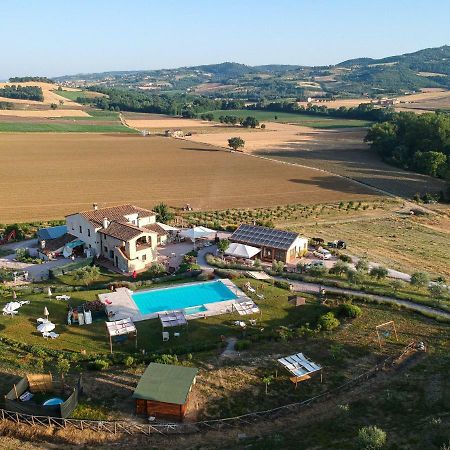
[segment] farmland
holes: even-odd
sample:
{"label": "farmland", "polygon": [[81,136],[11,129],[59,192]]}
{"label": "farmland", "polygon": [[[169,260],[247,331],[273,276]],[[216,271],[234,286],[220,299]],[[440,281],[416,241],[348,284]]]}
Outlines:
{"label": "farmland", "polygon": [[326,129],[331,128],[365,127],[370,125],[370,122],[362,120],[320,117],[304,114],[299,114],[252,110],[245,110],[232,109],[228,110],[220,110],[210,111],[204,114],[212,113],[214,117],[214,120],[218,121],[220,116],[224,116],[228,115],[232,116],[236,116],[240,118],[244,118],[251,115],[261,122],[269,121],[273,122],[290,123],[298,124],[307,127]]}
{"label": "farmland", "polygon": [[0,155],[4,175],[0,183],[0,196],[3,200],[0,206],[0,222],[16,222],[59,217],[71,212],[89,208],[93,201],[106,205],[130,202],[147,208],[162,200],[177,207],[189,202],[194,209],[222,209],[230,207],[252,207],[303,202],[309,204],[326,201],[369,199],[377,195],[368,188],[334,176],[307,168],[291,166],[221,150],[208,145],[160,137],[145,137],[122,134],[113,135],[99,134],[43,134],[35,135],[5,134],[0,141]]}

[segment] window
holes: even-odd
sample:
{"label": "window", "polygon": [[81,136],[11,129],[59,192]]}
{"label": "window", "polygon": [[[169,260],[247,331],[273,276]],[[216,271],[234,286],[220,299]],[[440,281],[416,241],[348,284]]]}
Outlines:
{"label": "window", "polygon": [[82,226],[79,226],[79,231],[81,235],[82,233]]}
{"label": "window", "polygon": [[90,238],[91,234],[90,229],[88,229],[87,232],[87,233]]}
{"label": "window", "polygon": [[144,254],[143,256],[142,254],[142,261],[146,261],[147,257],[148,256]]}
{"label": "window", "polygon": [[107,246],[104,246],[104,252],[107,253],[108,253],[108,249]]}

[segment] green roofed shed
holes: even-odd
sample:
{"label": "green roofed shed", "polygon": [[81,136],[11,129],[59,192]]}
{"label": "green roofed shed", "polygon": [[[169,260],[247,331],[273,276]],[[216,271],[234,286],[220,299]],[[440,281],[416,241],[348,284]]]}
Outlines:
{"label": "green roofed shed", "polygon": [[151,363],[147,368],[141,378],[134,392],[133,396],[136,400],[136,410],[137,414],[145,414],[152,416],[182,420],[185,414],[191,389],[195,382],[198,369],[187,367],[155,363]]}

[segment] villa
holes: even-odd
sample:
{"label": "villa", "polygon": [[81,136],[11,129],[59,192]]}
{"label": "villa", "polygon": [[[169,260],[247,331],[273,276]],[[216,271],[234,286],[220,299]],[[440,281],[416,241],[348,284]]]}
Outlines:
{"label": "villa", "polygon": [[130,272],[144,270],[157,259],[157,246],[162,240],[156,224],[156,214],[152,211],[129,204],[99,209],[95,203],[92,210],[80,212],[66,216],[67,232],[84,242],[85,251],[88,255],[107,260],[116,268],[123,272]]}

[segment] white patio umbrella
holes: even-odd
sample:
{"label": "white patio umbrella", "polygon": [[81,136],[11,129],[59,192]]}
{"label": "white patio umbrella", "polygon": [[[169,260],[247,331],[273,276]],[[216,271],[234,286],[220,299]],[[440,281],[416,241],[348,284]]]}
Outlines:
{"label": "white patio umbrella", "polygon": [[17,310],[23,305],[19,302],[13,301],[15,302],[10,302],[5,305],[4,310],[13,311]]}
{"label": "white patio umbrella", "polygon": [[48,287],[48,296],[51,297],[52,296],[52,292],[50,287]]}
{"label": "white patio umbrella", "polygon": [[15,291],[13,289],[12,294],[12,296],[14,300],[17,299],[17,295]]}
{"label": "white patio umbrella", "polygon": [[44,310],[44,315],[45,315],[47,320],[48,320],[49,312],[47,307],[45,307]]}
{"label": "white patio umbrella", "polygon": [[37,326],[37,330],[42,333],[44,333],[52,331],[55,329],[56,325],[51,322],[46,322],[42,323]]}
{"label": "white patio umbrella", "polygon": [[195,227],[188,229],[180,231],[180,235],[191,240],[194,244],[194,249],[195,247],[195,239],[198,239],[207,237],[211,235],[212,234],[216,233],[216,230],[211,229],[201,226],[195,226]]}

